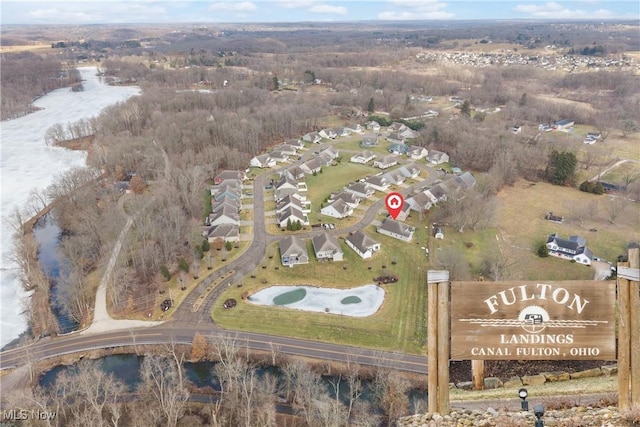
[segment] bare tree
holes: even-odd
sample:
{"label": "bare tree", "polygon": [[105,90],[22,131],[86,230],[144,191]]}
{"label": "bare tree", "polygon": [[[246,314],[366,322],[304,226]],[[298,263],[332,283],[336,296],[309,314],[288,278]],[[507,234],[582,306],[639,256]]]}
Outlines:
{"label": "bare tree", "polygon": [[182,378],[182,366],[178,365],[175,360],[167,356],[147,355],[144,360],[141,369],[141,376],[142,380],[138,388],[139,392],[152,399],[150,404],[157,407],[167,425],[171,427],[175,427],[186,409],[186,407],[190,394],[186,387]]}
{"label": "bare tree", "polygon": [[611,223],[615,225],[616,221],[625,209],[627,205],[626,201],[622,198],[616,197],[610,197],[609,202],[605,203],[605,209],[609,215],[609,219]]}
{"label": "bare tree", "polygon": [[448,246],[437,252],[437,259],[436,264],[441,268],[449,271],[452,280],[461,280],[468,275],[468,265],[462,253],[457,248],[450,246]]}
{"label": "bare tree", "polygon": [[510,268],[517,264],[519,261],[506,254],[499,248],[498,248],[485,255],[483,262],[484,270],[489,277],[495,281],[503,280],[509,273]]}

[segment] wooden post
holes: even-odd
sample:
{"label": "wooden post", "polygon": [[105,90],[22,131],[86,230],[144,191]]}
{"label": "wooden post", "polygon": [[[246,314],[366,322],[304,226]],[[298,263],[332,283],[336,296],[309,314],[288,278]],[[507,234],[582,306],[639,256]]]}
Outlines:
{"label": "wooden post", "polygon": [[428,411],[432,413],[448,414],[450,410],[449,395],[449,288],[449,272],[430,270],[427,272],[428,300]]}
{"label": "wooden post", "polygon": [[438,404],[438,396],[437,392],[438,388],[438,335],[437,333],[438,323],[437,309],[438,305],[438,283],[428,281],[428,314],[427,318],[428,324],[428,408],[429,412],[437,412]]}
{"label": "wooden post", "polygon": [[485,370],[484,360],[472,360],[471,363],[472,372],[473,390],[484,390],[484,368]]}
{"label": "wooden post", "polygon": [[[617,277],[618,297],[619,318],[618,327],[618,347],[617,352],[618,374],[618,397],[620,410],[625,410],[629,408],[630,402],[630,385],[629,381],[630,369],[630,303],[629,280],[621,277]],[[617,265],[617,269],[628,266],[628,263],[619,263]]]}
{"label": "wooden post", "polygon": [[450,304],[449,299],[450,291],[449,280],[441,281],[438,285],[438,292],[439,296],[438,303],[438,385],[439,413],[442,415],[448,415],[450,411],[449,386],[449,367],[450,345]]}
{"label": "wooden post", "polygon": [[[630,301],[630,347],[631,351],[630,356],[630,379],[631,395],[630,404],[634,407],[640,407],[640,281],[636,278],[629,281]],[[628,251],[629,266],[637,272],[640,268],[640,248],[633,248]]]}
{"label": "wooden post", "polygon": [[640,405],[640,348],[638,344],[640,340],[640,248],[629,248],[628,253],[628,263],[618,263],[618,295],[619,317],[618,340],[618,381],[619,409],[624,410]]}

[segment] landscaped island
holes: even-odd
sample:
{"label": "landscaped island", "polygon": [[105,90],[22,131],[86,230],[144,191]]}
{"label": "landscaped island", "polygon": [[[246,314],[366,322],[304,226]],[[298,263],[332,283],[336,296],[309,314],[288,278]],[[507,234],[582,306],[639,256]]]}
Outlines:
{"label": "landscaped island", "polygon": [[355,317],[365,317],[376,313],[384,301],[385,293],[383,289],[376,285],[366,285],[357,288],[345,289],[322,288],[307,286],[272,286],[259,291],[248,298],[250,302],[259,305],[274,305],[301,310],[337,314]]}

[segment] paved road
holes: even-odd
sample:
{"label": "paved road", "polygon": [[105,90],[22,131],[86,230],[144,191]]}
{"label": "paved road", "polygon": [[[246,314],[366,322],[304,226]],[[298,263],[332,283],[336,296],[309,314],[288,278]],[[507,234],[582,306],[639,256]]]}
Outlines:
{"label": "paved road", "polygon": [[[387,366],[401,370],[426,374],[426,357],[415,356],[361,349],[353,347],[251,333],[221,331],[210,318],[212,307],[224,291],[227,283],[239,282],[242,278],[256,269],[263,258],[268,245],[282,237],[267,233],[265,219],[264,187],[271,176],[286,168],[265,171],[254,179],[253,188],[254,221],[252,242],[241,256],[225,265],[203,281],[178,307],[171,321],[159,326],[61,337],[53,339],[47,338],[29,346],[10,350],[0,353],[0,369],[15,367],[31,361],[95,349],[132,345],[177,343],[190,344],[195,333],[232,335],[243,341],[251,349],[272,351],[275,347],[280,353],[334,361],[350,361],[366,365]],[[345,234],[368,225],[375,220],[378,213],[383,207],[384,200],[380,199],[371,205],[358,223],[347,228],[328,231],[333,234]],[[233,274],[209,293],[197,312],[192,312],[193,304],[206,288],[217,279],[233,270]],[[421,166],[423,170],[428,170],[429,178],[401,191],[407,195],[414,187],[426,185],[438,178],[439,174],[429,167]],[[306,151],[300,160],[285,166],[289,167],[303,162],[314,156],[316,152],[331,144],[323,144]],[[299,233],[307,239],[326,230]]]}
{"label": "paved road", "polygon": [[171,321],[162,325],[142,329],[138,328],[85,335],[73,335],[55,339],[47,338],[29,346],[9,350],[0,354],[0,369],[14,368],[29,362],[33,362],[60,355],[85,352],[90,350],[126,346],[169,344],[191,344],[195,333],[198,332],[215,341],[216,337],[224,336],[233,338],[239,346],[246,347],[253,350],[275,351],[279,353],[325,360],[356,363],[364,365],[386,367],[411,372],[427,374],[427,359],[423,356],[406,355],[398,353],[378,351],[312,341],[260,334],[219,330],[212,324],[208,327],[199,323],[184,323]]}

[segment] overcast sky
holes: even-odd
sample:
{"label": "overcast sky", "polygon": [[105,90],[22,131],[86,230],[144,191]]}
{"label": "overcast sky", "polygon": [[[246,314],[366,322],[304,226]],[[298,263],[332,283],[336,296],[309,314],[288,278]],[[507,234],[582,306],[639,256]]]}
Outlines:
{"label": "overcast sky", "polygon": [[603,0],[544,1],[532,0],[513,1],[509,0],[487,1],[389,0],[363,1],[307,0],[251,0],[195,1],[188,0],[164,1],[145,0],[141,1],[99,1],[95,0],[69,1],[55,1],[1,0],[0,5],[1,24],[84,24],[117,23],[244,22],[356,21],[367,20],[425,20],[518,19],[568,20],[573,19],[640,19],[640,2],[636,0],[609,1]]}

